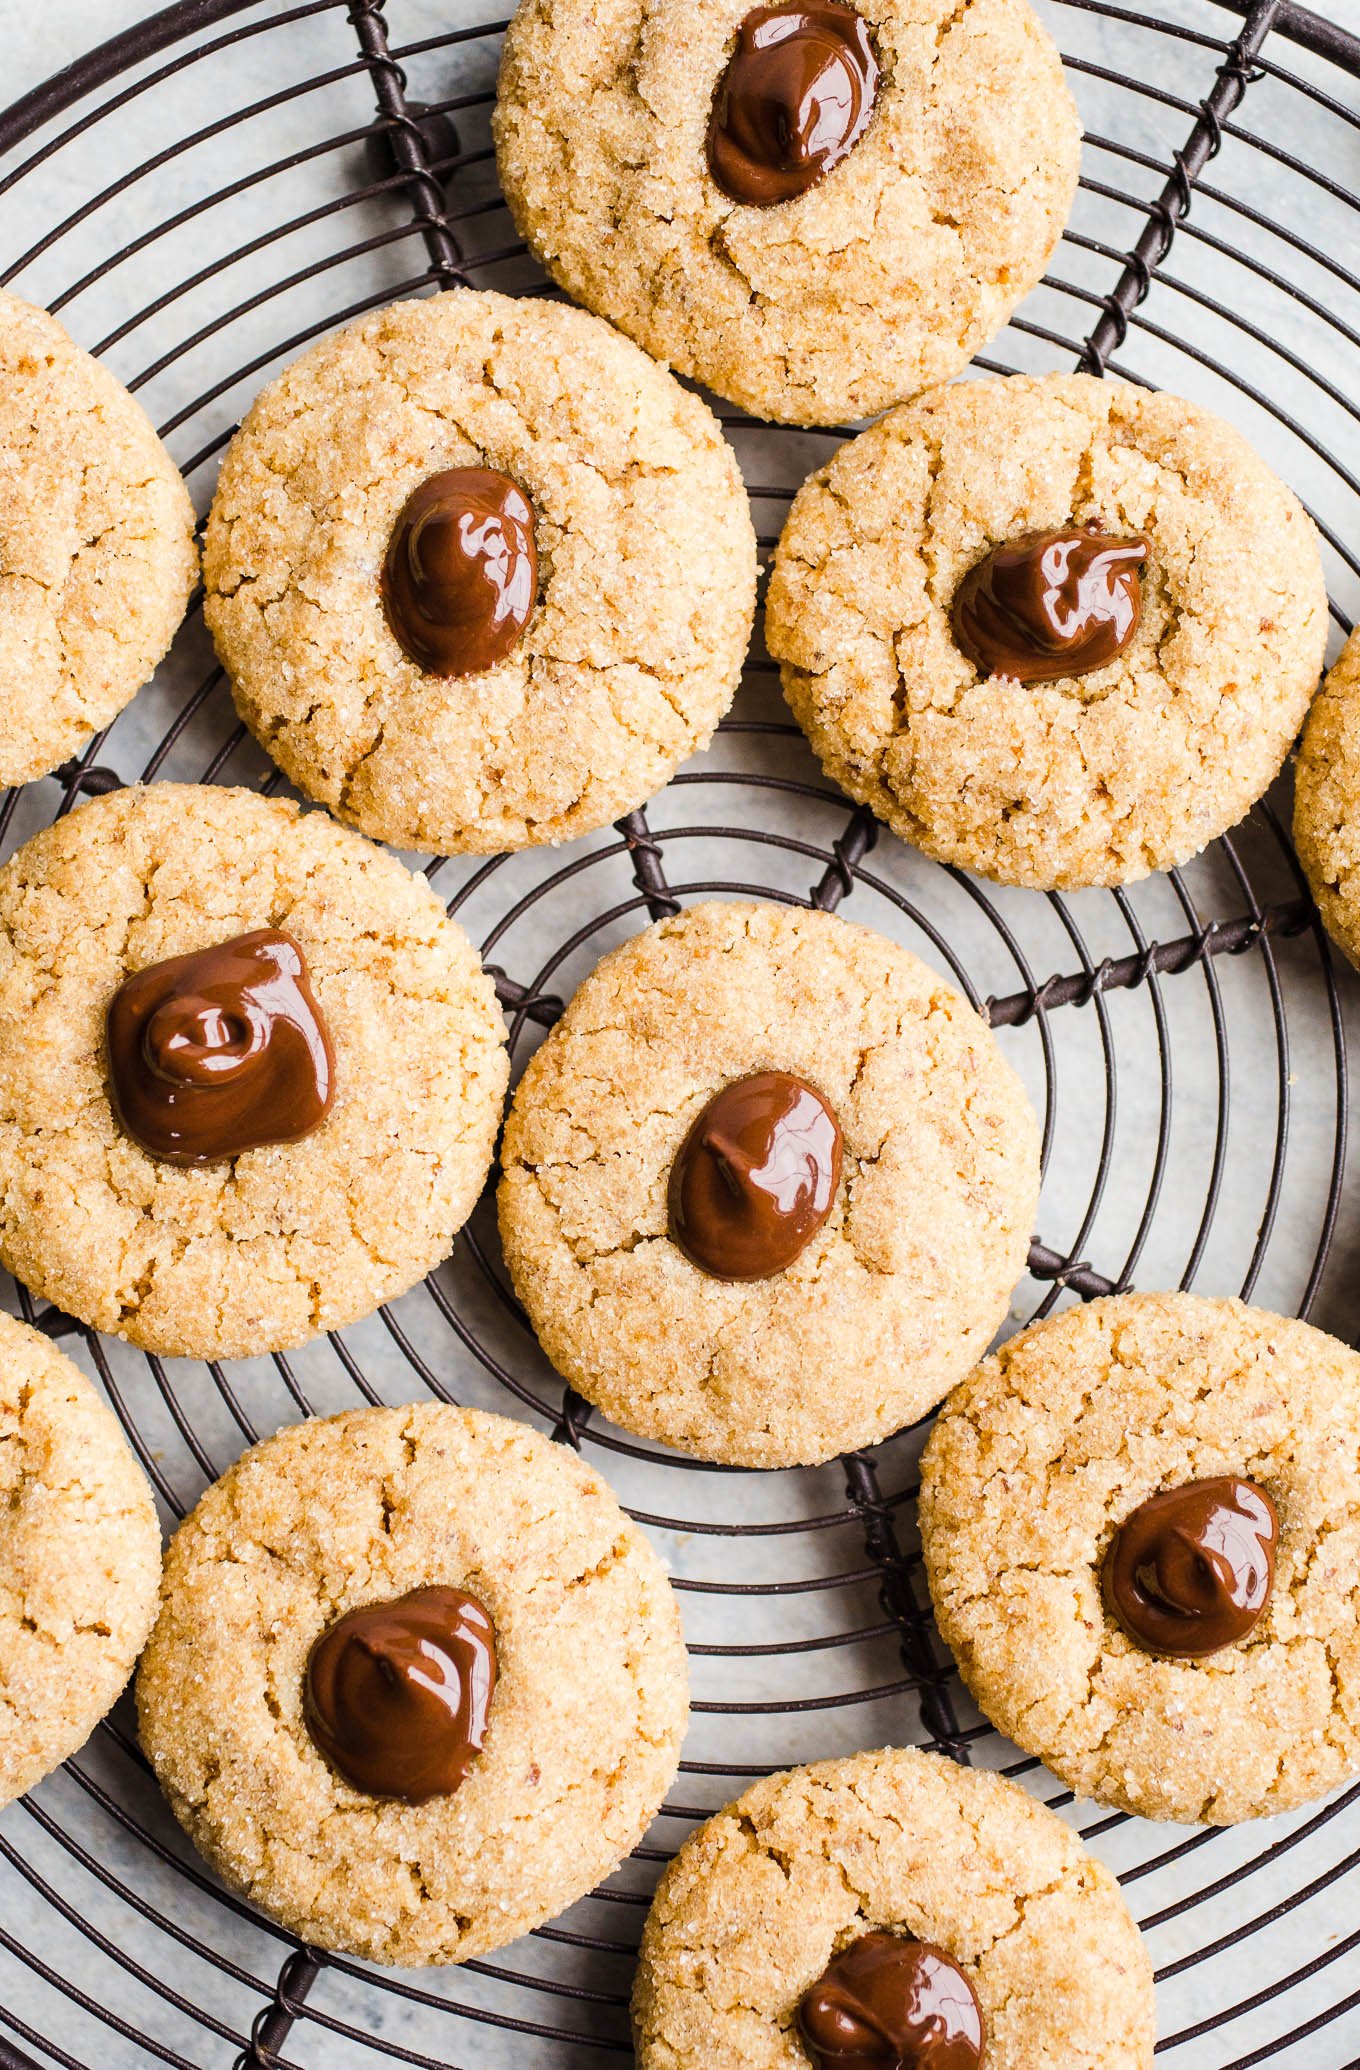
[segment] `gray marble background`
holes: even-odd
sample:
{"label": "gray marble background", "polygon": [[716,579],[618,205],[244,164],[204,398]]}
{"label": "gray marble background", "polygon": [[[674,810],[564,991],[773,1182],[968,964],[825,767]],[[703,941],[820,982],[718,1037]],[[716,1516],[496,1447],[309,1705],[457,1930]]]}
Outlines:
{"label": "gray marble background", "polygon": [[[364,179],[358,145],[300,159],[317,139],[363,128],[373,105],[342,8],[283,25],[283,0],[247,9],[232,26],[274,24],[94,122],[112,86],[83,103],[79,133],[0,198],[0,261],[21,293],[63,303],[68,326],[137,387],[206,506],[216,461],[190,465],[228,431],[294,335],[325,327],[346,304],[405,290],[424,259],[408,237],[344,255],[404,223],[398,204],[379,199],[306,221]],[[1350,1337],[1360,1331],[1355,1188],[1344,1180],[1328,1269],[1311,1284],[1341,1127],[1336,1067],[1360,1021],[1356,983],[1306,938],[1053,1016],[1003,1038],[1051,1124],[1040,1236],[1138,1285],[1250,1291]],[[1159,284],[1115,360],[1117,370],[1192,394],[1237,421],[1308,500],[1335,543],[1327,548],[1337,635],[1360,606],[1360,465],[1352,407],[1360,368],[1360,127],[1360,85],[1276,40],[1265,55],[1301,84],[1270,75],[1253,89]],[[133,1755],[126,1705],[75,1764],[0,1817],[0,2027],[43,2063],[228,2065],[289,1944],[213,1894]],[[586,1446],[631,1505],[653,1516],[697,1647],[803,1641],[795,1656],[695,1656],[696,1715],[686,1758],[722,1771],[685,1773],[650,1843],[668,1853],[698,1812],[730,1795],[732,1771],[924,1736],[890,1639],[826,1643],[880,1620],[857,1526],[780,1534],[777,1527],[843,1511],[840,1471],[736,1479],[627,1458],[601,1429]],[[1345,2070],[1360,2058],[1360,1995],[1360,1802],[1205,1839],[1072,1809],[1041,1770],[1024,1773],[1124,1876],[1160,1971],[1161,2028],[1172,2070]],[[594,1952],[535,1938],[476,1970],[375,1986],[358,1966],[329,1968],[284,2050],[290,2065],[361,2070],[404,2048],[410,2061],[583,2070],[621,2060],[629,1946],[655,1867],[640,1861],[565,1922],[626,1952]],[[1065,367],[1144,218],[1120,196],[1151,197],[1211,80],[1233,17],[1209,0],[1147,0],[1118,19],[1057,0],[1042,9],[1063,46],[1089,133],[1085,191],[1051,277],[985,359],[998,367]],[[1263,813],[1173,881],[1052,901],[956,880],[884,836],[845,910],[903,940],[989,995],[1247,911],[1297,890],[1276,826]],[[651,809],[680,887],[732,878],[805,894],[820,866],[753,833],[826,846],[846,823],[797,739],[730,730]],[[159,1385],[142,1360],[109,1345],[109,1375],[165,1495],[167,1522],[246,1441],[298,1415],[298,1401],[268,1361],[231,1369],[232,1407],[205,1368],[176,1362]],[[494,955],[519,980],[533,981],[568,935],[631,896],[629,872],[611,836],[515,859],[470,890],[460,914],[479,940],[510,916]],[[539,1422],[556,1384],[462,1244],[440,1288],[528,1399],[517,1399],[454,1337],[425,1289],[395,1305],[397,1323],[440,1387]],[[0,0],[0,103],[147,12],[122,0]],[[190,623],[165,669],[115,726],[99,759],[134,777],[211,664],[200,626]],[[830,435],[735,429],[763,537],[777,532],[785,495],[835,444]],[[492,257],[511,237],[484,161],[461,172],[453,201],[485,285],[532,285],[532,268]],[[413,90],[430,98],[484,93],[494,79],[494,38],[409,59]],[[346,1350],[385,1399],[408,1399],[423,1384],[378,1319],[346,1334]],[[229,699],[215,688],[157,773],[199,778],[233,729]],[[472,0],[388,0],[393,39],[405,45],[492,17]],[[343,1363],[323,1344],[291,1361],[297,1391],[322,1411],[356,1399]],[[332,80],[155,165],[168,142],[330,72]],[[598,925],[549,978],[565,993],[603,949],[641,923],[636,909]],[[735,711],[748,726],[787,718],[758,655]],[[457,2007],[572,2028],[573,2046],[458,2016]],[[910,1491],[917,1440],[880,1448],[884,1490]],[[24,798],[15,837],[43,822],[60,800],[51,782]],[[280,169],[224,205],[203,202],[269,160]],[[268,766],[241,748],[218,773],[259,784]],[[735,1546],[704,1528],[731,1517],[770,1529]],[[794,1584],[751,1602],[714,1589],[734,1581]],[[810,787],[811,796],[722,781],[750,773]],[[1016,1294],[1015,1323],[1033,1313],[1047,1289],[1029,1282]],[[462,116],[465,148],[485,142],[485,108]],[[975,1758],[1005,1768],[1016,1752],[989,1736]],[[436,880],[450,897],[475,874],[453,863]],[[1336,17],[1360,35],[1360,0],[1334,0]],[[108,254],[143,237],[142,251],[103,271]],[[896,1511],[908,1555],[915,1535],[907,1500]],[[703,1706],[774,1703],[766,1716]],[[1104,1145],[1111,1177],[1091,1213]],[[128,172],[138,176],[110,203],[100,192]],[[533,1981],[597,1995],[563,2000]],[[1271,802],[1287,826],[1288,778]]]}

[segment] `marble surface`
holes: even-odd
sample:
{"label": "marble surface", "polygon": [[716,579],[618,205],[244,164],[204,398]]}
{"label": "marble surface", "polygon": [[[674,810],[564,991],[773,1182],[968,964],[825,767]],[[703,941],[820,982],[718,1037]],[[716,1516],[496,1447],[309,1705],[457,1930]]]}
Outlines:
{"label": "marble surface", "polygon": [[[341,7],[296,11],[276,0],[192,41],[232,36],[223,51],[95,120],[110,85],[48,131],[73,135],[0,197],[0,265],[139,389],[206,507],[220,444],[268,371],[349,305],[412,289],[426,262],[394,197],[355,198],[372,95]],[[1355,1188],[1331,1183],[1343,1135],[1337,1071],[1360,1024],[1360,988],[1307,937],[1007,1031],[1004,1039],[1050,1125],[1040,1236],[1114,1279],[1237,1290],[1355,1337],[1360,1325]],[[1360,483],[1351,406],[1360,358],[1359,212],[1360,83],[1278,43],[1255,86],[1114,369],[1188,392],[1239,422],[1308,500],[1325,529],[1337,637],[1360,608]],[[0,1950],[0,2015],[67,2051],[32,2057],[130,2070],[158,2059],[227,2067],[289,1948],[201,1877],[131,1750],[126,1706],[75,1765],[0,1818],[0,1934],[32,1959]],[[924,1735],[891,1638],[825,1643],[881,1622],[857,1525],[788,1529],[844,1510],[839,1470],[740,1480],[630,1458],[604,1429],[586,1442],[631,1505],[646,1512],[680,1582],[690,1640],[706,1647],[800,1641],[798,1655],[695,1658],[701,1704],[775,1704],[771,1715],[701,1709],[693,1730],[676,1803],[694,1811],[722,1802],[734,1771]],[[1301,2070],[1360,2064],[1360,2010],[1324,2017],[1359,1990],[1360,1804],[1205,1841],[1059,1804],[1127,1881],[1162,1973],[1161,2018],[1169,2070],[1225,2070],[1262,2060]],[[1028,369],[1069,365],[1214,74],[1233,17],[1210,0],[1148,0],[1124,14],[1055,1],[1042,9],[1063,44],[1088,130],[1085,192],[1052,274],[984,362]],[[1174,881],[1053,901],[954,879],[885,836],[845,911],[906,941],[987,997],[1292,897],[1286,779],[1264,813]],[[627,1955],[534,1939],[475,1973],[400,1979],[406,1995],[332,1966],[283,2050],[288,2064],[368,2070],[385,2046],[421,2062],[582,2070],[621,2060]],[[768,729],[788,716],[757,656],[729,730],[650,811],[680,888],[738,879],[805,896],[822,851],[847,823],[798,741]],[[168,1519],[259,1430],[356,1399],[348,1368],[325,1344],[289,1363],[248,1362],[219,1381],[186,1361],[157,1375],[121,1347],[106,1346],[107,1374],[161,1484]],[[435,879],[513,977],[563,994],[606,946],[640,924],[627,859],[606,835],[480,874],[455,862]],[[541,1422],[556,1384],[464,1243],[438,1284],[482,1356],[455,1337],[428,1291],[397,1304],[394,1320],[436,1386]],[[172,720],[207,686],[155,775],[262,783],[268,765],[243,746],[216,766],[234,720],[195,622],[158,678],[117,723],[99,757],[126,778],[145,772]],[[534,285],[533,269],[514,257],[484,152],[493,37],[408,57],[415,93],[461,99],[466,163],[452,193],[476,280],[509,288]],[[0,0],[1,101],[148,12],[123,0]],[[786,495],[834,438],[734,426],[763,538],[776,533]],[[566,1925],[627,1949],[655,1869],[634,1862]],[[382,1397],[408,1399],[423,1383],[379,1319],[346,1334],[346,1352]],[[394,40],[405,46],[493,18],[474,0],[388,0]],[[572,2028],[573,2045],[459,2017],[456,2007]],[[884,1490],[909,1490],[918,1439],[880,1449]],[[61,797],[50,782],[24,798],[12,834],[40,825]],[[711,1529],[733,1515],[769,1531],[734,1546]],[[736,1579],[787,1588],[748,1603],[714,1589]],[[1313,1280],[1329,1199],[1338,1215],[1327,1271]],[[659,1822],[651,1843],[669,1851],[687,1828],[681,1813]],[[1015,1751],[988,1737],[976,1758],[1005,1767]],[[1360,34],[1360,0],[1332,0],[1337,18]],[[1046,1296],[1031,1282],[1016,1294],[1017,1323]],[[914,1535],[907,1501],[896,1512],[908,1555]],[[1053,1799],[1052,1780],[1031,1769],[1024,1784]],[[474,1234],[492,1258],[495,1238],[483,1213]],[[558,963],[557,944],[585,928],[582,944]]]}

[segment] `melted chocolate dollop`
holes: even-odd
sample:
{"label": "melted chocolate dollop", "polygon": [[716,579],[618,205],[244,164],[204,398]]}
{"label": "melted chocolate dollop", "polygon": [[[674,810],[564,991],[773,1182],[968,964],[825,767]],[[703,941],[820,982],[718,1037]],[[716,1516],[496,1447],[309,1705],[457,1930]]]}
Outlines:
{"label": "melted chocolate dollop", "polygon": [[997,547],[966,575],[954,598],[952,621],[956,645],[986,675],[1008,676],[1026,684],[1089,674],[1109,664],[1132,640],[1141,616],[1141,565],[1150,551],[1148,540],[1113,538],[1094,528],[1075,528],[1027,534]]}
{"label": "melted chocolate dollop", "polygon": [[126,979],[109,1004],[106,1025],[112,1096],[117,1115],[128,1134],[152,1155],[182,1166],[227,1160],[254,1147],[296,1141],[321,1125],[333,1101],[334,1055],[301,947],[287,933],[263,928],[206,950],[160,961]]}
{"label": "melted chocolate dollop", "polygon": [[1211,1654],[1246,1637],[1265,1610],[1273,1585],[1279,1528],[1277,1511],[1268,1493],[1251,1481],[1221,1476],[1166,1490],[1144,1502],[1119,1526],[1106,1555],[1101,1579],[1109,1612],[1136,1643],[1151,1654],[1190,1658]]}
{"label": "melted chocolate dollop", "polygon": [[977,2070],[984,2060],[984,2025],[977,1998],[966,1975],[941,1948],[915,1939],[878,1931],[864,1935],[831,1961],[820,1980],[804,1995],[797,2013],[798,2031],[817,2070]]}
{"label": "melted chocolate dollop", "polygon": [[316,1747],[353,1787],[370,1795],[397,1797],[412,1803],[455,1792],[466,1779],[484,1743],[497,1674],[494,1626],[484,1606],[472,1595],[453,1587],[431,1586],[345,1614],[316,1641],[306,1667],[303,1716]]}
{"label": "melted chocolate dollop", "polygon": [[706,1105],[689,1131],[672,1167],[669,1189],[669,1233],[692,1263],[711,1276],[732,1282],[770,1278],[788,1268],[826,1220],[835,1197],[841,1171],[841,1132],[833,1111],[817,1091],[801,1079],[779,1071],[763,1071],[728,1085]]}
{"label": "melted chocolate dollop", "polygon": [[734,201],[764,208],[805,193],[850,154],[870,122],[877,94],[879,67],[865,22],[855,9],[834,0],[812,0],[812,4],[758,6],[748,13],[739,28],[737,47],[717,90],[708,135],[708,160],[715,183]]}
{"label": "melted chocolate dollop", "polygon": [[505,659],[518,644],[536,603],[538,577],[533,510],[523,491],[506,475],[480,467],[444,470],[421,482],[404,504],[393,527],[382,575],[382,597],[390,629],[406,655],[428,674],[449,678],[482,673]]}

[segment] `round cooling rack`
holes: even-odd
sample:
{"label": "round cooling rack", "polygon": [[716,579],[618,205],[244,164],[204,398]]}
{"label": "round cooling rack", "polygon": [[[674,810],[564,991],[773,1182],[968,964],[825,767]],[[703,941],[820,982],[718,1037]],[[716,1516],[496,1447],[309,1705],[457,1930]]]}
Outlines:
{"label": "round cooling rack", "polygon": [[[1161,2052],[1170,2070],[1356,2070],[1360,2063],[1360,1785],[1300,1815],[1221,1833],[1155,1826],[1075,1805],[974,1712],[929,1621],[913,1512],[921,1429],[817,1471],[733,1474],[632,1441],[562,1388],[515,1308],[485,1202],[446,1267],[384,1314],[285,1359],[167,1365],[12,1298],[99,1377],[173,1520],[248,1442],[301,1415],[434,1393],[519,1415],[593,1457],[656,1540],[683,1595],[697,1704],[676,1793],[630,1864],[564,1918],[490,1960],[447,1972],[381,1972],[305,1949],[220,1890],[181,1838],[139,1755],[126,1702],[73,1762],[0,1819],[0,2065],[365,2070],[376,2064],[593,2070],[629,2056],[626,2001],[638,1931],[656,1873],[695,1821],[775,1765],[891,1742],[915,1742],[1018,1777],[1072,1820],[1120,1875],[1158,1965]],[[813,767],[758,640],[740,698],[714,745],[643,812],[571,847],[476,862],[419,857],[495,968],[519,1065],[603,950],[694,897],[730,892],[841,909],[905,942],[954,976],[995,1025],[1043,1115],[1046,1175],[1039,1227],[1012,1321],[1128,1285],[1240,1292],[1354,1338],[1356,1214],[1344,1188],[1348,1034],[1360,997],[1320,933],[1275,795],[1191,867],[1128,891],[1051,897],[999,889],[924,861],[836,794]],[[501,29],[473,0],[185,0],[98,49],[0,116],[0,246],[6,285],[50,307],[144,399],[206,509],[222,447],[261,381],[324,329],[390,299],[461,282],[546,293],[500,202],[488,132]],[[1088,128],[1081,195],[1052,272],[979,365],[985,372],[1082,367],[1185,392],[1234,420],[1306,499],[1323,531],[1337,637],[1360,603],[1360,39],[1283,0],[1233,8],[1213,0],[1044,0]],[[156,681],[79,760],[0,806],[5,851],[85,796],[140,777],[279,785],[239,725],[195,611]],[[776,430],[727,411],[765,549],[773,545],[789,494],[845,433]]]}

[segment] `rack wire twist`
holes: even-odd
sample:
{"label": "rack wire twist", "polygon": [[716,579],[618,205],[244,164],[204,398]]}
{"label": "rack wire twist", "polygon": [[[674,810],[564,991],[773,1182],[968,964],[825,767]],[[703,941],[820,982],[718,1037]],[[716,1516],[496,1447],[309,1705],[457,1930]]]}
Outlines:
{"label": "rack wire twist", "polygon": [[[1260,1227],[1241,1285],[1249,1295],[1264,1264],[1280,1204],[1291,1109],[1289,1025],[1278,953],[1294,943],[1308,955],[1310,999],[1325,1001],[1333,1074],[1330,1179],[1299,1312],[1313,1308],[1341,1206],[1348,1091],[1340,996],[1326,942],[1275,811],[1263,805],[1257,823],[1285,873],[1286,895],[1263,900],[1233,838],[1219,846],[1240,910],[1206,916],[1180,872],[1169,879],[1183,925],[1152,940],[1126,894],[1113,899],[1132,948],[1094,954],[1066,901],[1050,902],[1077,966],[1038,979],[1002,901],[956,872],[941,873],[992,931],[1020,983],[982,998],[942,925],[873,863],[878,824],[808,779],[751,767],[683,773],[670,790],[733,784],[739,795],[841,817],[824,844],[781,829],[703,820],[659,829],[639,810],[512,903],[484,938],[488,960],[524,912],[595,869],[625,866],[632,892],[578,926],[523,978],[489,960],[516,1047],[561,1012],[558,973],[606,928],[660,919],[708,891],[800,899],[827,912],[869,894],[925,938],[994,1027],[1038,1031],[1047,1098],[1044,1156],[1051,1150],[1058,1070],[1048,1017],[1068,1007],[1095,1012],[1106,1079],[1106,1122],[1089,1197],[1066,1244],[1032,1243],[1029,1264],[1043,1314],[1065,1291],[1087,1298],[1131,1285],[1160,1210],[1171,1144],[1171,1062],[1163,979],[1195,971],[1205,986],[1218,1054],[1219,1098],[1209,1180],[1181,1281],[1189,1284],[1205,1254],[1224,1181],[1229,1126],[1227,1013],[1216,967],[1224,958],[1254,961],[1266,980],[1275,1047],[1278,1120]],[[131,177],[141,180],[206,139],[353,74],[368,79],[376,114],[367,123],[261,167],[117,248],[49,303],[60,309],[134,254],[305,157],[367,145],[371,173],[314,214],[399,197],[402,220],[345,247],[332,264],[418,241],[425,264],[294,336],[275,336],[269,309],[301,275],[265,287],[143,370],[134,387],[227,323],[260,316],[268,345],[162,426],[172,437],[237,381],[296,351],[317,331],[402,292],[487,281],[522,255],[514,241],[469,255],[469,233],[495,213],[495,196],[455,206],[458,184],[491,156],[487,147],[440,150],[437,119],[484,116],[489,90],[415,103],[407,87],[410,62],[499,34],[494,22],[393,45],[383,0],[308,0],[259,13],[261,0],[184,0],[102,48],[0,116],[0,153],[43,139],[0,180],[0,199],[79,141],[86,116],[59,133],[52,125],[107,86],[101,120],[195,65],[226,64],[250,37],[340,13],[354,34],[354,61],[285,88],[169,144]],[[258,2003],[245,2032],[148,1968],[115,1934],[92,1923],[6,1821],[0,1858],[25,1890],[198,2036],[193,2052],[132,2022],[43,1955],[41,1933],[0,1930],[4,1956],[103,2031],[169,2065],[199,2064],[208,2042],[235,2051],[235,2070],[302,2070],[296,2047],[342,2045],[437,2070],[447,2062],[317,2000],[327,1974],[379,1998],[519,2036],[536,2062],[548,2043],[626,2054],[621,1991],[485,1962],[464,1973],[584,2014],[587,2024],[545,2019],[371,1971],[305,1947],[258,1921],[267,1946],[284,1949],[270,1980],[184,1923],[134,1873],[99,1855],[42,1790],[20,1809],[64,1863]],[[1189,217],[1206,169],[1230,138],[1268,150],[1306,178],[1310,166],[1233,125],[1250,89],[1273,78],[1360,130],[1355,113],[1270,54],[1284,41],[1360,78],[1360,41],[1288,0],[1236,6],[1243,27],[1229,40],[1123,10],[1111,0],[1056,0],[1062,8],[1154,29],[1215,57],[1214,76],[1198,103],[1128,78],[1122,85],[1185,114],[1190,128],[1168,163],[1101,136],[1100,149],[1163,180],[1146,201],[1085,176],[1086,189],[1140,209],[1144,226],[1126,251],[1071,231],[1068,245],[1119,267],[1108,292],[1058,283],[1094,316],[1080,341],[1021,316],[1014,332],[1075,356],[1090,373],[1115,372],[1133,327],[1168,341],[1141,313],[1180,237],[1238,256]],[[763,1604],[832,1587],[876,1597],[876,1622],[752,1647],[694,1643],[693,1656],[729,1662],[889,1643],[901,1672],[876,1686],[775,1703],[718,1699],[695,1707],[713,1717],[912,1700],[923,1743],[964,1763],[996,1742],[968,1707],[932,1625],[909,1527],[915,1486],[882,1487],[885,1446],[840,1461],[841,1507],[752,1523],[635,1511],[648,1527],[733,1540],[745,1557],[761,1538],[857,1535],[865,1565],[788,1581],[676,1579],[692,1596],[754,1598]],[[1128,1252],[1108,1274],[1081,1257],[1112,1178],[1116,1065],[1108,1002],[1124,992],[1147,995],[1154,1021],[1160,1080],[1157,1129],[1146,1196]],[[572,1389],[527,1381],[440,1274],[427,1295],[461,1353],[561,1441],[683,1476],[721,1474],[601,1427]],[[1305,1847],[1360,1799],[1358,1787],[1316,1810],[1278,1841],[1214,1871],[1213,1834],[1168,1835],[1124,1873],[1127,1886],[1203,1856],[1212,1873],[1142,1921],[1150,1932],[1239,1887],[1266,1861]],[[255,1916],[214,1886],[159,1821],[76,1759],[67,1777],[112,1832],[235,1924]],[[55,1338],[81,1339],[169,1511],[184,1509],[108,1345],[18,1289],[21,1311]],[[759,882],[672,878],[686,843],[755,843],[816,876],[802,893]],[[1197,2044],[1360,1949],[1360,1930],[1337,1936],[1293,1974],[1162,2039],[1186,2063]],[[1360,1862],[1359,1846],[1256,1916],[1161,1967],[1166,1982],[1331,1889]],[[0,2063],[14,2070],[80,2063],[59,2038],[0,2001]],[[124,782],[99,736],[56,776],[55,813]],[[147,1360],[157,1400],[202,1480],[221,1468],[161,1361]],[[191,691],[139,773],[155,778],[221,696],[220,672],[210,671]],[[1224,2067],[1243,2070],[1321,2036],[1360,2003],[1352,1989]],[[416,1380],[439,1396],[449,1388],[398,1303],[382,1322]],[[485,1234],[474,1224],[459,1249],[514,1329],[523,1328]],[[587,1958],[626,1963],[632,1939],[553,1925],[539,1939]],[[1278,234],[1349,289],[1360,284],[1341,263],[1221,190],[1216,204]],[[206,265],[97,342],[105,352],[211,278]],[[232,1376],[214,1364],[210,1376],[236,1436],[249,1443],[259,1431]],[[118,1715],[98,1735],[127,1776],[145,1765]],[[4,275],[7,282],[46,257],[77,219],[52,223]],[[382,1398],[344,1337],[330,1348],[359,1399]],[[764,1767],[687,1759],[681,1774],[731,1785]],[[316,1407],[295,1360],[273,1361],[293,1414]],[[463,879],[449,910],[475,906],[505,859],[491,859]],[[723,730],[739,753],[791,728],[735,718]],[[243,729],[229,723],[200,776],[216,781],[243,747]],[[1306,291],[1248,262],[1358,346],[1360,337]],[[634,1922],[647,1891],[609,1888],[597,1900]],[[306,217],[279,224],[229,255],[250,258],[304,225]],[[1272,406],[1245,378],[1184,346],[1256,403]],[[217,435],[185,463],[190,478],[210,467],[225,439]],[[15,791],[0,806],[0,834],[11,839],[24,803]],[[130,180],[120,177],[84,207],[115,209]],[[1232,313],[1183,281],[1177,290],[1220,317]],[[1100,1816],[1084,1830],[1098,1838],[1128,1822]],[[1075,58],[1073,71],[1117,82],[1109,69]],[[1291,431],[1323,458],[1318,438],[1285,415]],[[1323,530],[1345,566],[1360,573],[1334,530]],[[669,1818],[702,1816],[705,1806],[668,1805]],[[752,485],[758,510],[783,491]],[[1006,1772],[1033,1776],[1036,1763],[1009,1759]],[[1257,326],[1236,320],[1244,337],[1268,345]]]}

